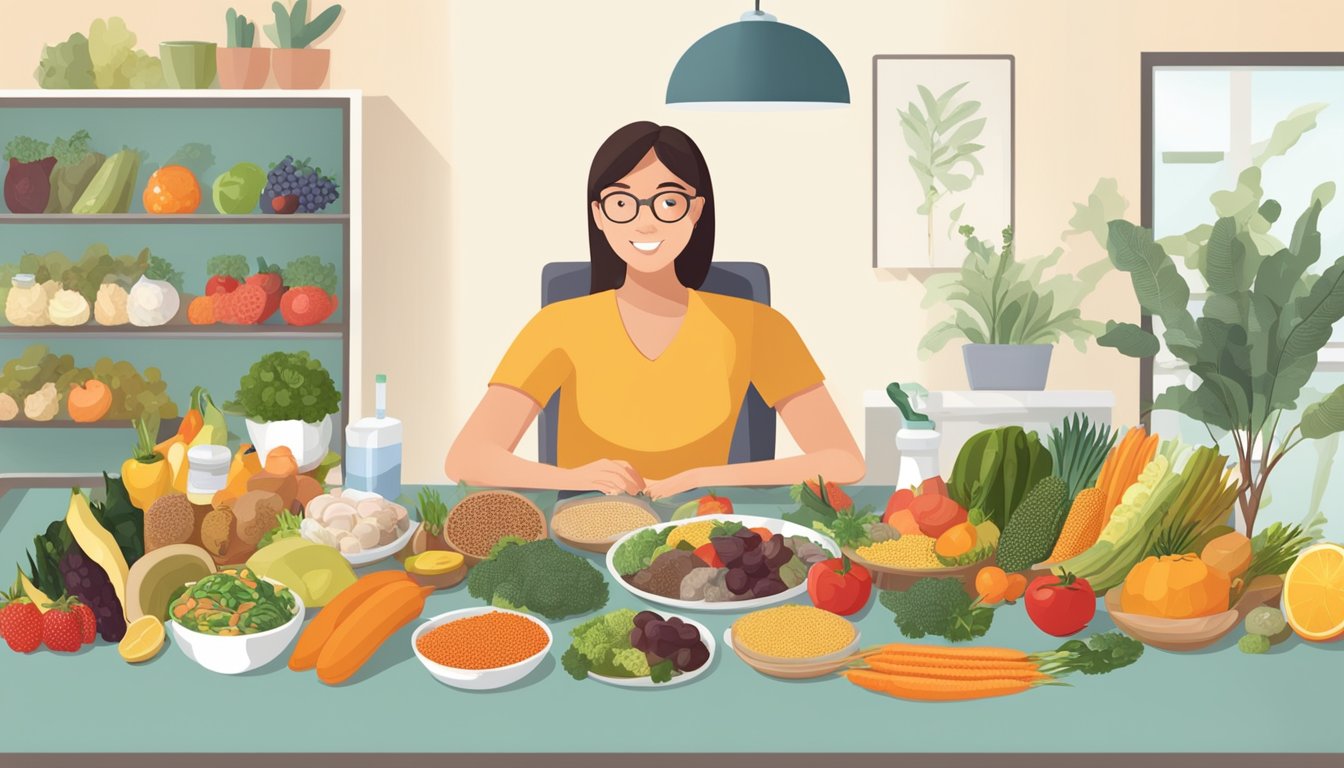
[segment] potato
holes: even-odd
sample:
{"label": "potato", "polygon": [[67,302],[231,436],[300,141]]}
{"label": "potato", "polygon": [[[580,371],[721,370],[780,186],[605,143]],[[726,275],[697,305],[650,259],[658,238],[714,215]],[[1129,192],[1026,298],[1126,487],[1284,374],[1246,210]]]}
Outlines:
{"label": "potato", "polygon": [[278,495],[282,500],[282,507],[287,509],[297,497],[298,491],[298,482],[295,475],[278,475],[263,471],[254,475],[248,480],[247,486],[248,492],[263,491]]}
{"label": "potato", "polygon": [[233,505],[233,512],[236,522],[238,536],[245,542],[255,547],[263,535],[276,527],[278,515],[287,508],[288,504],[276,493],[260,490],[244,493]]}
{"label": "potato", "polygon": [[296,479],[297,486],[296,495],[297,500],[306,506],[314,499],[324,494],[321,483],[310,476],[306,475],[299,475]]}

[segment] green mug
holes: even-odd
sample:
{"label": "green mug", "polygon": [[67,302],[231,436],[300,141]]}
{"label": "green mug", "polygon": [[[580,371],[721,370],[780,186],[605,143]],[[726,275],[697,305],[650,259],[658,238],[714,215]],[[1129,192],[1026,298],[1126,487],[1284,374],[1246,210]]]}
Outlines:
{"label": "green mug", "polygon": [[216,77],[216,54],[217,44],[212,42],[186,41],[176,41],[160,43],[160,55],[164,78],[168,87],[186,89],[205,89],[211,87]]}

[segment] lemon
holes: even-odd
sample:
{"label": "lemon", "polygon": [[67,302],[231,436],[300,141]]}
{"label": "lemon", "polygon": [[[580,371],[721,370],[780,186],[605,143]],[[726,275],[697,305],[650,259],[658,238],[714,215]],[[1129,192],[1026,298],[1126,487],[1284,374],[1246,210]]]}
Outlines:
{"label": "lemon", "polygon": [[164,644],[165,632],[163,623],[154,615],[146,615],[132,622],[127,629],[126,633],[118,645],[118,650],[123,659],[129,663],[138,663],[146,661],[154,657]]}

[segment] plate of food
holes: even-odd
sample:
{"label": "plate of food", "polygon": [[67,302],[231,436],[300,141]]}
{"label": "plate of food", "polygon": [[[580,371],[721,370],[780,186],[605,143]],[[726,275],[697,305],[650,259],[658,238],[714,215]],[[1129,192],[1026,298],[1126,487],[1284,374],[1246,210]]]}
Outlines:
{"label": "plate of food", "polygon": [[562,666],[575,680],[592,679],[612,686],[638,688],[660,688],[687,683],[708,671],[714,657],[716,644],[712,633],[702,624],[686,617],[646,610],[619,609],[586,621],[571,630],[572,643],[561,659]]}
{"label": "plate of food", "polygon": [[372,564],[392,556],[406,546],[416,531],[404,506],[375,495],[335,488],[308,501],[299,531],[304,539],[336,548],[353,567],[360,567]]}
{"label": "plate of food", "polygon": [[701,515],[690,520],[659,523],[633,531],[620,538],[607,553],[606,564],[615,581],[633,594],[648,601],[680,609],[724,612],[749,610],[793,599],[806,591],[806,574],[812,564],[839,555],[837,544],[820,533],[780,519],[734,514]]}

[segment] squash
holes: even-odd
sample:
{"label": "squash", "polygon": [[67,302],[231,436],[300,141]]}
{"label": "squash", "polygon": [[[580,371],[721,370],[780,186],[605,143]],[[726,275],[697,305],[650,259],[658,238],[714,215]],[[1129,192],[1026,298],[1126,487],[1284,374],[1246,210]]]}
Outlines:
{"label": "squash", "polygon": [[1195,554],[1149,556],[1136,565],[1125,578],[1121,598],[1121,610],[1125,612],[1172,619],[1198,618],[1229,610],[1231,581],[1227,573],[1211,566]]}
{"label": "squash", "polygon": [[1202,550],[1200,557],[1210,567],[1222,571],[1231,580],[1241,577],[1249,568],[1252,558],[1252,543],[1248,537],[1238,532],[1230,532],[1209,541]]}
{"label": "squash", "polygon": [[103,569],[112,585],[123,612],[126,604],[126,590],[129,568],[118,544],[110,532],[99,523],[93,514],[86,497],[78,490],[73,490],[66,518],[66,523],[74,540],[89,558]]}

